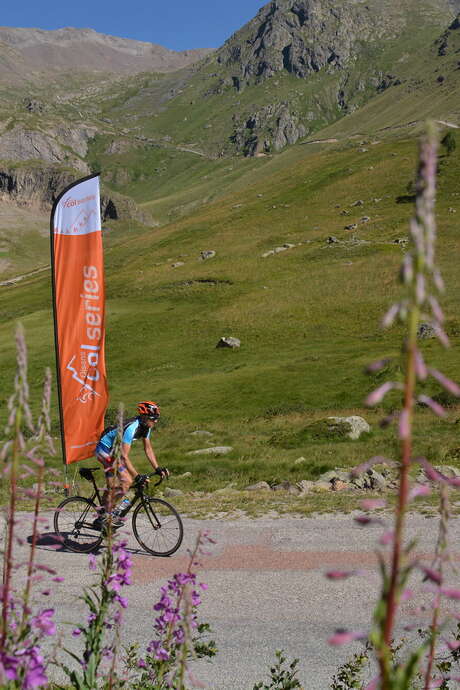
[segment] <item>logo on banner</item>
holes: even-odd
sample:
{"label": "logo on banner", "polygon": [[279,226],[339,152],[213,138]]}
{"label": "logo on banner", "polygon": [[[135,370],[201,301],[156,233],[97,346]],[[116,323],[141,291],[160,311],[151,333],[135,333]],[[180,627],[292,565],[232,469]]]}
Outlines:
{"label": "logo on banner", "polygon": [[[86,381],[82,376],[82,371],[79,372],[73,365],[74,362],[77,356],[75,354],[68,363],[65,370],[72,372],[72,378],[82,385],[81,389],[75,399],[82,403],[86,403],[96,397],[96,396],[101,397],[95,389],[93,384],[87,383],[87,379],[97,381],[99,378],[99,373],[96,368],[95,371],[98,377],[92,377],[86,369]],[[85,360],[85,354],[81,353],[81,360]],[[86,346],[82,345],[82,349]]]}
{"label": "logo on banner", "polygon": [[[72,372],[72,378],[82,385],[76,400],[84,404],[98,396],[101,397],[94,386],[101,379],[100,368],[100,345],[87,342],[80,345],[79,355],[73,355],[66,366],[66,370]],[[83,266],[83,272],[82,279],[83,289],[80,295],[82,309],[81,310],[84,322],[83,331],[86,340],[99,343],[102,333],[102,319],[101,315],[99,274],[96,266]]]}
{"label": "logo on banner", "polygon": [[66,221],[66,225],[62,225],[62,221],[57,223],[54,231],[58,234],[69,235],[75,236],[88,234],[94,232],[100,231],[100,223],[99,210],[97,204],[97,197],[93,194],[89,194],[80,199],[76,199],[71,196],[65,197],[60,201],[60,216],[65,215]]}

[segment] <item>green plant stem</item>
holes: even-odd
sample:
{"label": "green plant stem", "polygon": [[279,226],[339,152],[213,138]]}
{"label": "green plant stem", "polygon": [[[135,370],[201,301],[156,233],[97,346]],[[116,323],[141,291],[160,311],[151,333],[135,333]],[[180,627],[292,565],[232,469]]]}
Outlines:
{"label": "green plant stem", "polygon": [[118,623],[116,632],[114,650],[112,661],[109,674],[108,683],[108,690],[113,690],[114,686],[114,679],[116,679],[116,669],[117,655],[120,639],[120,627]]}
{"label": "green plant stem", "polygon": [[420,314],[419,308],[414,306],[410,312],[409,333],[407,344],[406,374],[405,379],[403,412],[407,413],[407,420],[408,432],[401,442],[401,460],[400,475],[392,558],[390,581],[387,597],[386,617],[384,622],[383,637],[384,646],[380,660],[383,681],[382,690],[390,690],[389,680],[390,670],[389,666],[391,657],[390,651],[396,614],[399,598],[399,576],[401,564],[405,518],[407,507],[409,484],[409,473],[412,451],[412,425],[413,403],[416,382],[415,359],[417,332]]}
{"label": "green plant stem", "polygon": [[8,612],[9,596],[11,584],[11,576],[13,565],[13,545],[17,491],[17,465],[20,448],[19,440],[21,431],[21,410],[17,408],[15,419],[15,435],[13,440],[11,469],[10,478],[10,499],[7,517],[8,522],[6,552],[5,557],[3,575],[2,612],[1,649],[4,647],[8,626]]}
{"label": "green plant stem", "polygon": [[[186,573],[190,575],[192,566],[201,543],[201,532],[196,544],[194,550],[191,554],[189,562]],[[169,624],[166,636],[164,648],[167,650],[170,644],[173,632],[174,623],[172,620]],[[161,683],[163,679],[167,663],[163,662],[159,669],[158,678],[159,687],[161,687]],[[179,595],[177,601],[177,610],[180,611],[181,606],[184,593],[184,587],[182,587]],[[181,677],[183,677],[184,664],[182,664]]]}
{"label": "green plant stem", "polygon": [[431,632],[431,636],[430,647],[428,657],[428,663],[425,676],[424,690],[428,690],[432,687],[431,683],[432,679],[431,676],[434,662],[435,650],[438,633],[440,610],[441,596],[437,595],[436,607],[435,607],[430,628]]}
{"label": "green plant stem", "polygon": [[[96,618],[91,625],[93,629],[93,634],[91,637],[89,646],[87,643],[84,655],[84,659],[87,664],[84,675],[85,680],[90,688],[97,687],[97,676],[101,659],[101,648],[103,637],[103,627],[110,600],[110,594],[107,588],[106,584],[111,572],[113,558],[111,550],[107,542],[107,551],[104,564],[101,575],[102,583],[102,594]],[[92,663],[88,673],[88,662],[90,657],[94,659],[94,663]]]}
{"label": "green plant stem", "polygon": [[30,595],[32,580],[32,576],[34,569],[36,546],[38,535],[38,518],[44,471],[44,465],[40,465],[38,473],[38,487],[35,501],[33,525],[32,534],[31,545],[28,564],[26,584],[23,596],[23,613],[21,625],[21,628],[24,629],[26,624],[28,614],[27,611]]}
{"label": "green plant stem", "polygon": [[[178,690],[185,690],[185,673],[186,665],[188,650],[188,631],[186,632],[184,643],[182,646],[182,657],[180,665],[180,673]],[[186,609],[184,617],[186,619],[190,614],[190,606],[188,600],[186,604]]]}
{"label": "green plant stem", "polygon": [[[436,549],[437,564],[441,581],[443,580],[443,567],[448,541],[447,535],[449,514],[449,499],[447,486],[441,485],[440,510],[441,521],[440,532]],[[428,661],[425,678],[424,690],[430,690],[432,669],[434,664],[436,644],[439,633],[439,621],[441,609],[441,594],[438,592],[436,596],[436,604],[434,609],[430,628],[431,634],[430,646],[428,656]]]}

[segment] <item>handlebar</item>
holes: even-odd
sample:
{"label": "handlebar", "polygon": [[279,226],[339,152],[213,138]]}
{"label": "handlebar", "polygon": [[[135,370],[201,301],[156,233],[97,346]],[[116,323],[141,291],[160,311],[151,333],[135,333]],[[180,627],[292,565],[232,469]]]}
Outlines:
{"label": "handlebar", "polygon": [[[154,484],[154,487],[157,487],[163,482],[164,478],[165,477],[161,476],[159,477],[159,481]],[[159,476],[154,472],[147,474],[148,479],[152,478],[150,477]]]}
{"label": "handlebar", "polygon": [[[145,478],[142,482],[138,482],[135,486],[135,488],[138,488],[143,489],[146,483],[146,480],[148,480],[155,476],[158,476],[156,472],[151,472],[153,473],[148,473],[142,476],[146,477]],[[154,484],[154,488],[158,487],[162,482],[165,478],[163,476],[159,476],[159,481]]]}

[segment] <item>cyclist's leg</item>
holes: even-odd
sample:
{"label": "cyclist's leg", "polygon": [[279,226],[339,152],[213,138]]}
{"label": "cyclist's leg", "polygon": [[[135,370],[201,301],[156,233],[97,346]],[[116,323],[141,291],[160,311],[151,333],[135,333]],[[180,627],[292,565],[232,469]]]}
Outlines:
{"label": "cyclist's leg", "polygon": [[119,462],[115,468],[114,463],[111,463],[105,470],[107,488],[104,493],[103,502],[105,508],[108,513],[109,510],[109,504],[111,504],[112,511],[118,507],[120,502],[129,490],[132,483],[132,477],[124,464]]}
{"label": "cyclist's leg", "polygon": [[129,489],[132,482],[130,475],[125,466],[121,464],[117,464],[108,480],[109,492],[108,504],[110,508],[106,510],[106,518],[109,518],[109,511],[110,509],[111,523],[112,528],[117,528],[123,526],[124,520],[121,516],[122,510],[127,507],[122,500]]}
{"label": "cyclist's leg", "polygon": [[118,481],[121,493],[122,498],[129,490],[132,484],[133,479],[130,473],[127,468],[124,464],[120,463],[118,467],[118,472],[117,470],[118,477]]}
{"label": "cyclist's leg", "polygon": [[112,507],[119,499],[121,495],[121,490],[115,470],[112,456],[104,451],[97,448],[96,451],[96,458],[103,466],[106,485],[102,498],[102,507],[107,513],[109,510],[109,504],[112,503]]}

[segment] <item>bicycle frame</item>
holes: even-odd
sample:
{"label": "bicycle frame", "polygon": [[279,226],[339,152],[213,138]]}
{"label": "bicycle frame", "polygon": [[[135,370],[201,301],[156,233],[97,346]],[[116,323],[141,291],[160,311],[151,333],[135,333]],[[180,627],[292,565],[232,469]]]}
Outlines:
{"label": "bicycle frame", "polygon": [[[153,528],[156,529],[161,525],[153,512],[157,523],[158,524],[154,525],[151,518],[150,513],[147,509],[147,504],[145,497],[144,485],[133,488],[135,492],[133,500],[130,502],[129,506],[120,513],[119,517],[125,517],[136,504],[141,501],[146,511],[146,513]],[[96,484],[94,476],[94,470],[89,468],[82,468],[79,472],[81,476],[92,483],[94,491],[90,499],[94,504],[97,498],[98,503],[102,508],[103,504],[101,494]],[[156,487],[162,482],[162,479],[153,486]]]}
{"label": "bicycle frame", "polygon": [[94,504],[96,497],[100,506],[102,506],[102,498],[99,490],[97,486],[94,478],[93,471],[90,470],[86,473],[83,471],[87,468],[82,468],[84,469],[79,471],[80,475],[81,476],[92,483],[94,490],[94,492],[90,499]]}
{"label": "bicycle frame", "polygon": [[[146,489],[146,481],[157,473],[150,473],[141,481],[134,483],[132,501],[115,517],[117,521],[112,528],[116,530],[120,525],[117,517],[125,517],[133,507],[132,526],[135,539],[145,551],[155,556],[169,556],[177,550],[182,542],[183,534],[183,526],[180,516],[172,505],[162,499],[150,496]],[[94,474],[100,467],[80,468],[80,476],[90,482],[92,488],[86,496],[77,496],[67,497],[57,508],[54,515],[54,523],[56,534],[62,535],[64,544],[72,551],[89,552],[100,545],[110,525],[110,515],[106,516],[103,510],[105,495],[102,488],[98,488]],[[165,533],[154,537],[151,532],[161,531],[164,526],[168,526]],[[163,477],[154,483],[152,487],[157,487],[162,482]],[[61,511],[64,511],[64,518],[60,518]]]}

